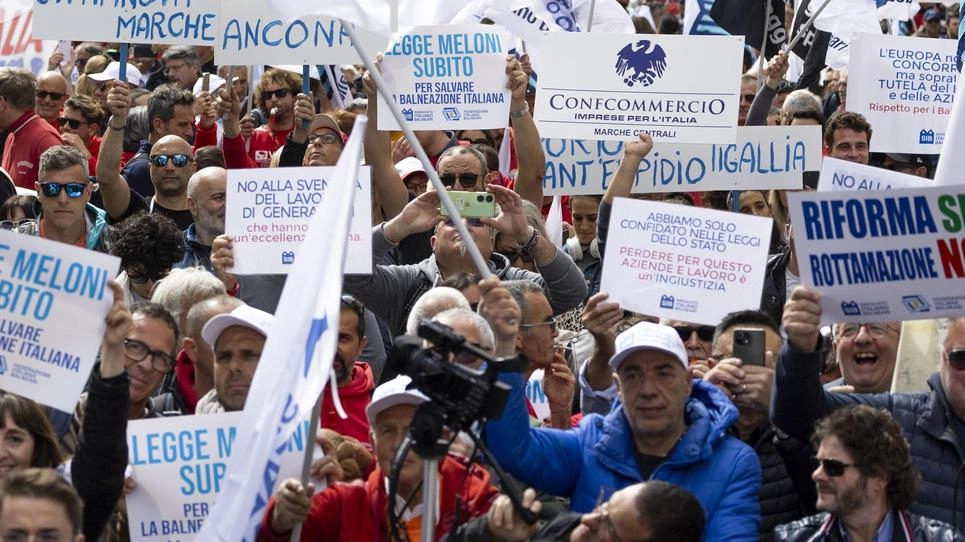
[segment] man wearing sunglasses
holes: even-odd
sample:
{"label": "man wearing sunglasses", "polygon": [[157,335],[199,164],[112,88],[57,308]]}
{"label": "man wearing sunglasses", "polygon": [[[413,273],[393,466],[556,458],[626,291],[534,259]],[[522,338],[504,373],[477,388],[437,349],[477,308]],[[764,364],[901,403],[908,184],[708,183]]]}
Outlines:
{"label": "man wearing sunglasses", "polygon": [[691,363],[698,361],[704,362],[710,358],[712,352],[715,326],[698,324],[681,321],[671,321],[671,325],[678,334],[685,345]]}
{"label": "man wearing sunglasses", "polygon": [[58,131],[34,112],[37,99],[37,80],[29,70],[18,68],[0,68],[0,131],[6,131],[6,140],[2,152],[2,166],[10,175],[15,185],[22,188],[33,189],[38,179],[38,168],[40,155],[48,148],[62,144]]}
{"label": "man wearing sunglasses", "polygon": [[40,158],[40,179],[35,185],[41,213],[37,220],[23,223],[17,228],[19,232],[71,244],[106,253],[108,232],[106,212],[88,203],[94,188],[88,177],[88,161],[78,149],[65,145],[48,148]]}
{"label": "man wearing sunglasses", "polygon": [[59,127],[63,142],[78,149],[87,157],[89,164],[89,171],[96,171],[96,162],[100,147],[101,139],[97,134],[104,116],[104,111],[95,100],[85,95],[76,95],[69,98],[64,104],[63,111],[56,120]]}
{"label": "man wearing sunglasses", "polygon": [[912,460],[921,472],[923,483],[915,501],[909,508],[911,512],[949,523],[961,530],[965,530],[965,517],[960,506],[965,500],[965,476],[960,475],[965,458],[965,317],[951,320],[944,343],[940,370],[928,379],[929,392],[861,394],[827,392],[821,385],[819,375],[827,343],[820,333],[821,308],[817,291],[799,286],[792,293],[784,311],[783,327],[788,339],[779,357],[772,401],[772,419],[779,429],[800,440],[808,438],[815,421],[841,407],[856,404],[866,404],[889,411],[901,426],[909,443]]}
{"label": "man wearing sunglasses", "polygon": [[40,74],[37,78],[37,90],[36,113],[54,127],[58,128],[57,120],[66,100],[70,97],[67,79],[57,71],[48,71]]}
{"label": "man wearing sunglasses", "polygon": [[817,449],[812,476],[817,490],[817,509],[822,513],[775,528],[775,541],[887,541],[910,540],[926,542],[962,540],[948,524],[908,513],[907,509],[914,500],[921,479],[918,470],[914,465],[901,427],[887,412],[865,405],[843,407],[817,423],[811,442]]}
{"label": "man wearing sunglasses", "polygon": [[295,98],[302,88],[302,79],[300,75],[280,68],[272,68],[265,72],[257,85],[254,97],[255,102],[268,118],[268,122],[252,131],[249,141],[248,156],[259,167],[268,167],[273,153],[284,146],[287,138],[295,126],[294,110]]}

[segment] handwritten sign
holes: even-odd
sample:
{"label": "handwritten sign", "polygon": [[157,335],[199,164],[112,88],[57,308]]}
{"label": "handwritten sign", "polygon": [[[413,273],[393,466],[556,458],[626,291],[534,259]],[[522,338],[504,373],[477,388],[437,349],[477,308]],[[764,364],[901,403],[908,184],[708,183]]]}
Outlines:
{"label": "handwritten sign", "polygon": [[[162,418],[132,421],[128,426],[128,442],[129,460],[137,486],[127,497],[127,503],[131,540],[135,542],[191,542],[212,508],[221,490],[229,458],[233,452],[237,426],[242,423],[242,411],[218,414]],[[314,446],[314,436],[306,420],[292,436],[280,465],[278,484],[288,478],[299,477],[301,463],[306,446]]]}
{"label": "handwritten sign", "polygon": [[66,244],[3,230],[0,234],[0,389],[12,392],[64,411],[71,412],[76,404],[93,366],[106,325],[104,319],[113,301],[107,282],[117,274],[120,263],[119,258]]}
{"label": "handwritten sign", "polygon": [[869,322],[935,318],[965,314],[965,208],[965,192],[956,186],[871,192],[814,192],[789,194],[788,198],[802,283],[821,292],[822,322]]}
{"label": "handwritten sign", "polygon": [[546,137],[621,141],[635,136],[641,131],[648,131],[655,141],[671,141],[677,143],[729,143],[735,141],[740,81],[734,74],[740,73],[743,51],[743,36],[715,36],[649,35],[552,32],[543,37],[543,49],[556,54],[546,56],[540,69],[535,116],[541,134]]}
{"label": "handwritten sign", "polygon": [[31,8],[24,8],[14,3],[5,3],[7,9],[0,7],[0,39],[0,67],[23,68],[28,69],[36,75],[47,70],[47,58],[57,45],[55,41],[44,41],[34,38],[31,31],[32,13]]}
{"label": "handwritten sign", "polygon": [[[820,170],[822,154],[821,128],[817,126],[738,127],[736,143],[722,143],[710,145],[657,143],[651,153],[641,161],[632,190],[634,193],[758,189],[801,189],[803,172]],[[552,139],[543,138],[542,142],[546,159],[543,187],[545,195],[603,194],[613,180],[623,156],[623,142]]]}
{"label": "handwritten sign", "polygon": [[74,40],[182,45],[214,45],[218,32],[219,0],[171,0],[164,2],[137,0],[98,0],[76,1],[54,0],[34,0],[34,36],[48,39],[70,39]]}
{"label": "handwritten sign", "polygon": [[[306,16],[287,21],[277,15],[266,0],[245,0],[241,2],[221,2],[220,25],[215,52],[215,58],[219,64],[245,65],[256,64],[356,64],[360,61],[347,32],[337,20],[330,17]],[[357,27],[362,44],[368,52],[385,50],[388,39]]]}
{"label": "handwritten sign", "polygon": [[626,309],[648,315],[713,325],[731,311],[759,308],[772,223],[770,218],[651,201],[617,198],[613,204],[607,247],[604,258],[601,288]]}
{"label": "handwritten sign", "polygon": [[[415,129],[485,129],[506,127],[509,116],[510,92],[506,87],[506,36],[497,26],[464,24],[456,25],[414,27],[393,38],[380,65],[383,76],[406,120]],[[398,130],[399,126],[391,114],[379,114],[379,130]],[[389,110],[379,95],[381,112]]]}
{"label": "handwritten sign", "polygon": [[928,39],[885,35],[859,34],[851,43],[850,72],[847,102],[849,110],[863,113],[874,128],[874,137],[871,141],[872,150],[878,152],[923,153],[934,154],[941,152],[955,94],[958,75],[956,64],[956,42],[952,40]]}
{"label": "handwritten sign", "polygon": [[827,157],[823,161],[818,187],[818,191],[861,191],[888,190],[906,188],[919,188],[934,185],[933,181],[929,179],[892,171],[885,169]]}
{"label": "handwritten sign", "polygon": [[[298,253],[300,245],[308,230],[311,219],[325,194],[335,168],[331,167],[273,168],[228,170],[228,178],[226,216],[226,233],[234,238],[234,265],[232,272],[239,274],[287,274]],[[356,184],[357,189],[345,265],[345,273],[367,274],[371,272],[371,210],[370,167],[361,166]]]}

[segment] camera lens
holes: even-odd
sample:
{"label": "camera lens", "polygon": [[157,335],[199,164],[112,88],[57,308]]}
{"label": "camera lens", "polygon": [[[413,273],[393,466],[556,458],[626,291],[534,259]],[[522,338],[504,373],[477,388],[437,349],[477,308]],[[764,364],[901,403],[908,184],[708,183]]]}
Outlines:
{"label": "camera lens", "polygon": [[477,201],[481,203],[484,201],[484,196],[480,194],[481,195],[477,195]]}
{"label": "camera lens", "polygon": [[749,337],[746,333],[741,332],[735,333],[735,340],[737,344],[744,345],[751,343]]}
{"label": "camera lens", "polygon": [[491,194],[487,194],[485,197],[485,201],[488,203],[492,202],[493,201],[493,197]]}

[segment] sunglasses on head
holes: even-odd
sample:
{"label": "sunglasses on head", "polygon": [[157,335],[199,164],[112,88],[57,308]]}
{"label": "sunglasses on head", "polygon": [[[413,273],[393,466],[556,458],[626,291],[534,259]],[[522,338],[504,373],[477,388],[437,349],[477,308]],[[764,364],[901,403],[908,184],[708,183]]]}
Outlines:
{"label": "sunglasses on head", "polygon": [[261,96],[263,101],[267,101],[273,97],[279,99],[286,97],[290,94],[291,90],[286,88],[278,89],[273,91],[269,90],[261,92]]}
{"label": "sunglasses on head", "polygon": [[688,326],[674,326],[675,329],[683,342],[687,342],[695,331],[696,332],[699,340],[704,341],[712,341],[716,327],[710,326],[700,326],[696,327]]}
{"label": "sunglasses on head", "polygon": [[835,459],[822,459],[815,457],[811,458],[822,467],[825,473],[830,477],[837,477],[842,476],[848,467],[854,467],[854,464],[847,464]]}
{"label": "sunglasses on head", "polygon": [[44,196],[53,198],[58,197],[62,189],[63,189],[69,198],[80,198],[84,193],[88,183],[84,182],[70,182],[66,183],[50,182],[40,182],[41,192]]}
{"label": "sunglasses on head", "polygon": [[83,124],[90,124],[86,121],[83,121],[76,119],[65,117],[58,117],[58,124],[62,127],[69,125],[73,129],[77,129]]}
{"label": "sunglasses on head", "polygon": [[457,180],[462,187],[470,187],[475,186],[477,180],[480,175],[469,172],[465,172],[457,175],[452,173],[439,175],[440,180],[444,186],[449,187],[454,186]]}
{"label": "sunglasses on head", "polygon": [[965,349],[956,349],[948,352],[947,356],[949,361],[949,365],[954,369],[958,371],[965,371]]}
{"label": "sunglasses on head", "polygon": [[42,90],[38,90],[36,94],[39,99],[45,99],[49,98],[55,100],[55,101],[60,100],[68,95],[64,93],[53,92]]}
{"label": "sunglasses on head", "polygon": [[[485,224],[478,218],[464,218],[463,220],[467,226],[477,228],[485,227]],[[445,225],[450,227],[454,227],[454,220],[451,218],[446,218]]]}
{"label": "sunglasses on head", "polygon": [[173,165],[179,168],[184,167],[191,161],[191,157],[188,155],[183,153],[171,154],[173,155],[161,154],[150,155],[150,162],[156,167],[165,167],[168,163],[169,160],[173,161]]}

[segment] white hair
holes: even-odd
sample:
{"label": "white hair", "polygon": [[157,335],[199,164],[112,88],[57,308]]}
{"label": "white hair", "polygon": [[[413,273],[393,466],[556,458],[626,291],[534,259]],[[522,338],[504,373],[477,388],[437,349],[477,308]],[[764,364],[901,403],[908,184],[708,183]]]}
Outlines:
{"label": "white hair", "polygon": [[429,290],[418,299],[409,313],[406,329],[406,335],[416,336],[419,322],[425,319],[431,320],[438,314],[449,309],[460,308],[469,310],[470,306],[464,295],[458,290],[450,287],[440,286]]}

